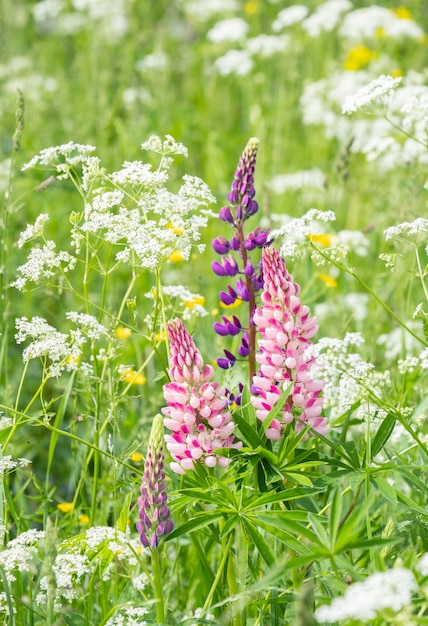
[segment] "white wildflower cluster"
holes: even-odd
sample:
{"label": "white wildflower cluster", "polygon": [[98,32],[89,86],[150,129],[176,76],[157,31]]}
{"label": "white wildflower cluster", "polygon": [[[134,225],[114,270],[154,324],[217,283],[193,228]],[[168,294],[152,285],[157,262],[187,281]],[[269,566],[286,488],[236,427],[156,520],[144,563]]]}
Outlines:
{"label": "white wildflower cluster", "polygon": [[123,263],[134,263],[145,269],[153,271],[175,251],[180,251],[183,259],[189,259],[193,244],[199,241],[201,236],[201,229],[207,225],[207,207],[215,201],[206,184],[197,177],[185,175],[177,193],[170,192],[165,186],[169,177],[167,173],[173,159],[168,155],[177,154],[187,156],[187,149],[168,135],[164,141],[154,135],[141,146],[146,150],[152,150],[162,155],[161,164],[157,170],[153,170],[151,165],[137,161],[124,163],[123,168],[106,178],[117,189],[111,190],[94,191],[93,196],[86,204],[83,218],[75,227],[75,240],[80,242],[79,234],[90,233],[118,247],[116,261]]}
{"label": "white wildflower cluster", "polygon": [[51,361],[46,370],[47,377],[55,377],[60,375],[64,370],[69,371],[81,370],[84,374],[92,374],[92,367],[87,363],[81,361],[84,346],[88,339],[96,340],[108,333],[107,329],[99,323],[93,316],[72,312],[66,313],[66,318],[76,324],[79,328],[70,330],[68,334],[62,333],[50,325],[44,318],[34,317],[29,321],[27,317],[17,318],[15,324],[17,332],[15,336],[16,342],[20,344],[32,338],[31,343],[23,350],[23,361],[27,362],[32,359],[41,359]]}
{"label": "white wildflower cluster", "polygon": [[9,417],[6,417],[2,411],[0,411],[0,431],[10,427],[13,425],[13,419]]}
{"label": "white wildflower cluster", "polygon": [[[164,301],[164,303],[171,313],[170,318],[174,317],[177,313],[178,306],[180,309],[179,315],[185,320],[189,320],[194,316],[204,317],[208,315],[208,311],[204,308],[205,298],[199,294],[192,292],[183,285],[167,285],[162,287],[163,295],[169,299],[169,303]],[[144,295],[148,298],[155,299],[156,297],[156,289],[153,289]]]}
{"label": "white wildflower cluster", "polygon": [[254,64],[250,54],[247,50],[229,50],[222,56],[217,58],[214,64],[215,68],[221,76],[227,76],[232,75],[245,76],[249,74],[253,68]]}
{"label": "white wildflower cluster", "polygon": [[308,188],[312,189],[321,190],[325,188],[326,176],[319,168],[308,170],[302,170],[291,173],[281,174],[274,176],[268,183],[268,187],[276,194],[281,194],[290,191],[295,191]]}
{"label": "white wildflower cluster", "polygon": [[118,561],[124,561],[133,566],[137,565],[137,559],[135,555],[141,553],[141,545],[138,539],[133,539],[126,533],[111,527],[105,526],[90,527],[86,532],[83,541],[89,554],[98,553],[101,549],[105,549],[113,553]]}
{"label": "white wildflower cluster", "polygon": [[0,457],[0,476],[2,476],[6,473],[15,469],[20,468],[24,468],[31,464],[30,460],[23,458],[19,458],[16,460],[13,459],[11,455],[8,455]]}
{"label": "white wildflower cluster", "polygon": [[106,626],[147,626],[148,622],[144,618],[150,610],[144,607],[122,607],[115,612],[113,616],[109,618],[105,625]]}
{"label": "white wildflower cluster", "polygon": [[33,529],[22,533],[16,538],[8,542],[5,548],[0,553],[0,565],[4,571],[7,579],[9,583],[13,583],[16,579],[17,573],[30,572],[35,565],[35,563],[39,556],[39,552],[38,545],[40,541],[44,536],[44,532]]}
{"label": "white wildflower cluster", "polygon": [[330,32],[338,26],[341,20],[343,14],[350,10],[354,6],[350,0],[327,0],[316,9],[315,12],[305,19],[302,23],[303,29],[312,37],[317,37],[323,32]]}
{"label": "white wildflower cluster", "polygon": [[307,348],[307,356],[314,356],[316,360],[311,372],[312,377],[325,381],[323,395],[326,407],[332,408],[332,418],[341,415],[361,399],[363,392],[360,382],[357,378],[357,373],[370,367],[355,350],[363,345],[364,341],[360,333],[347,333],[343,339],[339,339],[327,337],[321,339]]}
{"label": "white wildflower cluster", "polygon": [[[352,135],[353,141],[350,151],[364,154],[367,161],[374,162],[383,170],[388,170],[404,164],[428,163],[427,147],[427,115],[428,87],[424,85],[425,80],[423,75],[413,71],[402,78],[395,78],[386,74],[390,69],[379,60],[370,65],[370,73],[367,69],[356,71],[333,71],[325,78],[306,86],[300,100],[304,122],[309,125],[315,124],[323,126],[325,134],[328,138],[336,138],[343,143],[347,143]],[[346,113],[353,113],[361,108],[376,114],[351,119]]]}
{"label": "white wildflower cluster", "polygon": [[125,0],[80,0],[73,0],[72,4],[65,0],[39,0],[32,8],[33,17],[37,28],[44,33],[54,33],[58,35],[71,35],[95,27],[97,32],[104,36],[108,36],[109,40],[122,38],[128,31],[127,9]]}
{"label": "white wildflower cluster", "polygon": [[144,72],[154,71],[158,73],[166,69],[168,62],[168,58],[164,53],[160,52],[154,52],[146,55],[135,63],[135,70],[145,73]]}
{"label": "white wildflower cluster", "polygon": [[308,238],[310,234],[316,232],[320,227],[319,222],[328,222],[337,219],[333,211],[322,211],[315,209],[311,209],[300,218],[290,218],[285,215],[286,223],[278,229],[272,229],[272,236],[277,240],[282,239],[280,254],[285,257],[295,258],[302,255],[304,250],[307,248]]}
{"label": "white wildflower cluster", "polygon": [[240,8],[237,0],[204,0],[204,2],[200,2],[200,0],[185,0],[184,4],[184,8],[188,16],[201,22],[206,22],[216,15],[224,15],[235,11]]}
{"label": "white wildflower cluster", "polygon": [[45,225],[49,219],[49,214],[40,214],[36,219],[35,224],[27,224],[26,228],[20,235],[17,244],[20,249],[27,241],[39,236],[43,233],[44,224]]}
{"label": "white wildflower cluster", "polygon": [[342,112],[348,114],[353,113],[376,102],[385,102],[384,98],[392,93],[392,91],[398,87],[402,80],[401,77],[394,78],[386,75],[381,75],[380,77],[372,81],[361,89],[356,93],[347,97],[343,103]]}
{"label": "white wildflower cluster", "polygon": [[428,576],[428,553],[427,551],[420,559],[416,567],[422,576]]}
{"label": "white wildflower cluster", "polygon": [[75,143],[70,141],[66,144],[54,147],[50,147],[42,150],[39,154],[35,156],[27,163],[22,166],[22,170],[24,171],[42,166],[54,166],[58,174],[59,179],[68,178],[72,170],[86,161],[96,149],[94,146]]}
{"label": "white wildflower cluster", "polygon": [[207,39],[213,43],[236,42],[245,38],[249,27],[248,23],[241,18],[237,17],[233,17],[219,21],[211,28],[207,34]]}
{"label": "white wildflower cluster", "polygon": [[[11,285],[21,291],[25,289],[28,282],[37,284],[47,282],[54,277],[58,269],[65,274],[73,270],[77,261],[75,257],[66,251],[56,251],[56,245],[54,241],[48,240],[41,248],[37,247],[31,249],[29,253],[27,262],[19,267],[17,271],[20,275]],[[28,226],[26,231],[29,231]]]}
{"label": "white wildflower cluster", "polygon": [[384,231],[386,241],[387,240],[396,240],[400,242],[411,242],[417,245],[427,240],[428,236],[428,219],[420,217],[410,222],[403,222],[397,225],[391,226]]}
{"label": "white wildflower cluster", "polygon": [[[380,334],[377,340],[377,344],[385,348],[385,358],[390,361],[395,362],[398,358],[404,354],[407,356],[415,355],[420,346],[420,342],[418,342],[416,338],[400,326],[401,327],[394,328],[388,333],[384,333]],[[407,321],[406,324],[409,328],[415,332],[418,332],[419,328],[419,324],[414,321]]]}
{"label": "white wildflower cluster", "polygon": [[343,596],[334,599],[330,605],[319,607],[314,614],[319,623],[332,623],[345,620],[357,620],[364,622],[375,619],[383,610],[391,610],[396,613],[412,602],[412,595],[418,588],[415,578],[412,572],[404,568],[398,568],[382,572],[378,572],[368,577],[365,581],[352,584]]}
{"label": "white wildflower cluster", "polygon": [[344,17],[341,25],[339,31],[340,36],[353,40],[359,41],[369,38],[374,38],[380,33],[382,33],[382,37],[394,39],[408,38],[419,39],[423,37],[424,33],[423,29],[408,16],[404,19],[391,10],[377,5],[373,5],[368,7],[354,10],[350,12]]}
{"label": "white wildflower cluster", "polygon": [[272,29],[274,32],[278,32],[295,24],[301,22],[307,17],[309,11],[307,5],[293,5],[281,10],[272,24]]}

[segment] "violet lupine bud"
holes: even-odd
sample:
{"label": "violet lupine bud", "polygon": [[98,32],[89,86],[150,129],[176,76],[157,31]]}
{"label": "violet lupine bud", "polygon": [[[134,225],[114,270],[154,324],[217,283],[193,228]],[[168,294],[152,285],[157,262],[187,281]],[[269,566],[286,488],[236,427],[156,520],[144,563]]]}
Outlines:
{"label": "violet lupine bud", "polygon": [[239,278],[236,283],[235,290],[236,288],[236,293],[239,298],[244,301],[250,301],[251,297],[251,295],[247,285],[241,278]]}
{"label": "violet lupine bud", "polygon": [[241,321],[235,316],[231,319],[226,318],[228,317],[222,316],[223,324],[216,322],[212,325],[216,333],[222,336],[227,336],[229,335],[234,336],[238,334],[242,331]]}
{"label": "violet lupine bud", "polygon": [[[184,474],[186,470],[193,470],[195,462],[202,462],[208,467],[213,467],[217,464],[222,467],[227,467],[231,458],[216,454],[213,450],[242,447],[242,442],[235,442],[233,433],[235,426],[228,408],[227,390],[218,383],[211,381],[214,372],[212,366],[204,365],[202,357],[182,322],[176,318],[167,325],[170,342],[170,368],[171,382],[164,385],[164,396],[169,406],[162,409],[165,427],[173,433],[165,435],[165,441],[174,461],[169,465],[173,471],[179,474]],[[199,367],[199,374],[194,370]]]}
{"label": "violet lupine bud", "polygon": [[138,500],[139,512],[139,519],[136,525],[142,545],[146,547],[157,548],[161,537],[170,534],[173,529],[173,523],[170,518],[170,513],[167,503],[167,495],[165,483],[164,455],[163,451],[164,435],[163,417],[157,414],[153,420],[145,463],[145,470],[142,478],[140,496]]}
{"label": "violet lupine bud", "polygon": [[230,243],[225,237],[219,236],[212,241],[212,246],[215,251],[216,252],[221,255],[225,254],[229,251],[231,247]]}
{"label": "violet lupine bud", "polygon": [[249,351],[248,332],[246,331],[241,339],[241,343],[238,350],[238,354],[243,358],[247,357],[249,353]]}
{"label": "violet lupine bud", "polygon": [[226,292],[222,291],[219,295],[221,302],[227,306],[234,304],[238,297],[237,293],[232,287],[228,286],[228,291]]}
{"label": "violet lupine bud", "polygon": [[235,276],[239,270],[238,265],[236,261],[233,257],[229,256],[224,258],[221,262],[213,261],[211,265],[213,271],[216,275],[221,276]]}
{"label": "violet lupine bud", "polygon": [[245,240],[244,245],[247,250],[252,250],[257,247],[260,248],[272,244],[272,237],[270,233],[269,229],[262,229],[258,226],[254,231],[248,234]]}
{"label": "violet lupine bud", "polygon": [[300,431],[308,425],[323,435],[329,430],[325,419],[321,416],[323,400],[320,396],[324,385],[324,381],[315,381],[311,376],[311,369],[315,359],[305,354],[311,338],[316,334],[318,327],[316,318],[309,315],[309,308],[301,304],[298,295],[300,289],[286,269],[285,263],[274,248],[263,248],[262,255],[264,290],[261,296],[262,306],[256,309],[253,318],[261,337],[259,344],[260,351],[256,356],[256,360],[260,365],[260,370],[253,378],[251,403],[255,406],[257,418],[264,422],[269,412],[279,399],[283,390],[292,385],[291,391],[278,418],[273,420],[266,432],[268,439],[279,439],[285,425],[296,419],[296,430]]}
{"label": "violet lupine bud", "polygon": [[228,200],[235,208],[237,221],[242,221],[255,214],[259,208],[257,202],[253,199],[255,195],[254,180],[254,174],[259,141],[257,138],[251,138],[248,142],[242,154],[235,172],[231,190],[228,195]]}
{"label": "violet lupine bud", "polygon": [[219,218],[223,221],[232,225],[234,225],[234,218],[232,214],[231,210],[229,206],[228,206],[221,208],[219,212]]}
{"label": "violet lupine bud", "polygon": [[217,363],[219,367],[223,369],[227,369],[232,368],[236,361],[236,357],[229,351],[225,349],[224,351],[225,357],[221,357],[217,359]]}

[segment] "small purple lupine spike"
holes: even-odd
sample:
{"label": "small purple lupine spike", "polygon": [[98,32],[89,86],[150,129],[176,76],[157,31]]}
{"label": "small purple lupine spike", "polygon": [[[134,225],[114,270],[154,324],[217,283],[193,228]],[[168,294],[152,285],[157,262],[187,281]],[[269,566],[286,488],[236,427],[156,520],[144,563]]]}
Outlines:
{"label": "small purple lupine spike", "polygon": [[[145,471],[142,478],[139,501],[139,519],[136,525],[142,545],[146,547],[156,548],[159,544],[160,537],[169,534],[173,529],[173,524],[170,518],[170,513],[167,503],[167,495],[166,491],[163,448],[164,434],[163,418],[159,413],[153,420],[145,463]],[[147,539],[151,532],[151,540]]]}
{"label": "small purple lupine spike", "polygon": [[219,276],[227,276],[227,273],[225,269],[222,264],[217,261],[213,261],[211,265],[211,267],[214,273]]}
{"label": "small purple lupine spike", "polygon": [[226,275],[230,276],[234,276],[239,272],[239,268],[237,263],[235,259],[231,256],[229,256],[223,259],[223,266],[226,272]]}

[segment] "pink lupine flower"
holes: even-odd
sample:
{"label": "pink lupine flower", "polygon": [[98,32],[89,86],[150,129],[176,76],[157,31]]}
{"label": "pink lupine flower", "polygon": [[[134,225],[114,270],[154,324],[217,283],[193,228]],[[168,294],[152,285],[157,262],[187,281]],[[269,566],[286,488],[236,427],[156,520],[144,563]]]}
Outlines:
{"label": "pink lupine flower", "polygon": [[255,311],[254,322],[261,336],[258,343],[260,351],[255,356],[261,368],[253,378],[251,401],[256,410],[256,417],[263,422],[286,388],[291,387],[290,393],[278,418],[273,420],[266,430],[266,436],[273,440],[280,438],[285,425],[296,420],[296,430],[299,431],[308,425],[322,434],[328,431],[326,419],[321,416],[323,400],[320,396],[324,385],[323,381],[313,380],[310,371],[315,359],[306,355],[306,349],[318,329],[317,319],[309,315],[309,307],[302,305],[298,296],[300,289],[288,272],[283,260],[273,247],[263,248],[262,257],[264,288],[261,296],[262,306]]}
{"label": "pink lupine flower", "polygon": [[212,366],[204,364],[202,356],[181,320],[175,319],[168,323],[168,332],[170,343],[170,367],[169,371],[171,382],[164,385],[164,396],[168,404],[162,411],[165,416],[164,425],[173,433],[165,435],[166,445],[174,460],[169,466],[175,473],[184,474],[186,470],[193,470],[195,462],[202,462],[209,467],[214,467],[217,463],[222,467],[227,467],[230,461],[227,457],[216,455],[213,451],[222,448],[241,448],[242,442],[235,442],[233,433],[235,425],[227,409],[228,405],[227,390],[217,382],[212,381],[214,370]]}

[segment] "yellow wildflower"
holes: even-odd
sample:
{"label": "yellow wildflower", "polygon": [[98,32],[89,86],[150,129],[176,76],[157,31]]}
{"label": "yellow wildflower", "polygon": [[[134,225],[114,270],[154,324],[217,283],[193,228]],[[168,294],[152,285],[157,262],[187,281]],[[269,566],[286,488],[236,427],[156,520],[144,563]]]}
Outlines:
{"label": "yellow wildflower", "polygon": [[410,12],[407,7],[403,6],[400,6],[396,8],[390,9],[399,19],[408,20],[412,19],[412,16]]}
{"label": "yellow wildflower", "polygon": [[375,32],[375,37],[380,39],[385,37],[386,36],[386,32],[384,27],[378,27]]}
{"label": "yellow wildflower", "polygon": [[394,78],[401,77],[405,76],[403,70],[397,68],[388,73],[388,74]]}
{"label": "yellow wildflower", "polygon": [[332,288],[337,287],[338,283],[337,283],[336,279],[329,275],[320,273],[318,276],[324,283],[328,288]]}
{"label": "yellow wildflower", "polygon": [[122,372],[122,378],[126,383],[136,385],[141,385],[145,384],[146,380],[145,376],[132,369],[129,369]]}
{"label": "yellow wildflower", "polygon": [[248,0],[244,5],[244,10],[247,15],[254,15],[258,10],[257,3],[252,0]]}
{"label": "yellow wildflower", "polygon": [[73,510],[74,508],[74,503],[72,502],[63,502],[65,503],[61,503],[57,504],[57,507],[61,512],[66,513],[67,513]]}
{"label": "yellow wildflower", "polygon": [[241,304],[242,300],[238,298],[236,301],[228,305],[220,301],[219,304],[221,308],[226,309],[233,309],[237,307]]}
{"label": "yellow wildflower", "polygon": [[169,223],[165,227],[172,230],[174,234],[178,235],[182,235],[184,231],[181,229],[177,227],[173,227],[175,226],[171,222],[167,222]]}
{"label": "yellow wildflower", "polygon": [[142,460],[143,459],[143,455],[139,452],[135,452],[131,454],[129,458],[132,462],[138,462]]}
{"label": "yellow wildflower", "polygon": [[205,298],[202,296],[196,296],[191,300],[183,301],[183,306],[189,309],[194,309],[195,305],[199,305],[203,306],[205,303]]}
{"label": "yellow wildflower", "polygon": [[125,327],[117,327],[115,330],[115,334],[118,339],[126,339],[130,337],[132,333],[132,332],[129,328]]}
{"label": "yellow wildflower", "polygon": [[179,262],[184,260],[184,256],[182,251],[180,250],[174,250],[168,258],[168,260],[174,263]]}
{"label": "yellow wildflower", "polygon": [[307,235],[311,242],[318,243],[325,246],[329,246],[336,242],[338,237],[334,234],[326,233],[316,234],[312,234],[312,233]]}
{"label": "yellow wildflower", "polygon": [[166,336],[165,332],[161,332],[159,333],[155,333],[154,336],[154,340],[157,341],[164,341],[166,340]]}
{"label": "yellow wildflower", "polygon": [[214,316],[218,316],[219,312],[219,309],[218,308],[214,308],[211,312],[211,315]]}
{"label": "yellow wildflower", "polygon": [[375,58],[376,54],[366,46],[360,45],[351,49],[348,53],[348,55],[344,63],[344,69],[348,71],[357,71],[364,67],[371,61]]}
{"label": "yellow wildflower", "polygon": [[81,525],[84,525],[89,523],[90,522],[90,518],[85,514],[81,514],[78,516],[78,520]]}

